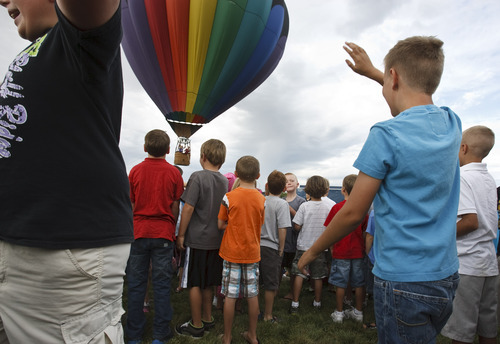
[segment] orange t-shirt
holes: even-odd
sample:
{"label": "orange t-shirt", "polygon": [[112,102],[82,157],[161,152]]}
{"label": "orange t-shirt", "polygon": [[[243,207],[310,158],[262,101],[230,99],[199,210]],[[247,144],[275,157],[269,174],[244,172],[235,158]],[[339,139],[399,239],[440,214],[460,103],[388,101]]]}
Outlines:
{"label": "orange t-shirt", "polygon": [[224,233],[219,252],[219,254],[224,260],[235,263],[254,263],[260,261],[260,240],[261,228],[264,222],[265,197],[256,189],[248,189],[239,187],[224,196],[218,217],[220,220],[227,221],[228,225]]}

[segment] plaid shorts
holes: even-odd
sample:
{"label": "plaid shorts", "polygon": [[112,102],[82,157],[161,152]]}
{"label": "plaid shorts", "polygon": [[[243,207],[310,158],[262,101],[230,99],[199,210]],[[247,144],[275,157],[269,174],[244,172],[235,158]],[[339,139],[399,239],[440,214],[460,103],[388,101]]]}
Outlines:
{"label": "plaid shorts", "polygon": [[258,296],[259,290],[259,262],[246,264],[242,263],[234,263],[224,260],[223,265],[221,293],[227,297],[232,298],[238,298],[240,294],[240,289],[241,289],[243,297],[248,298]]}

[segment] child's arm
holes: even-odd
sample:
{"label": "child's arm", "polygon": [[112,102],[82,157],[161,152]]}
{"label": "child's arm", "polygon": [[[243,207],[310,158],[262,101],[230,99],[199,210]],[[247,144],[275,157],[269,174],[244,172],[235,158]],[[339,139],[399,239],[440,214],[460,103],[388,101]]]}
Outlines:
{"label": "child's arm", "polygon": [[278,229],[279,245],[279,255],[282,256],[283,256],[285,242],[286,236],[286,228],[280,228]]}
{"label": "child's arm", "polygon": [[477,214],[473,213],[468,213],[470,214],[465,214],[461,215],[461,219],[457,223],[457,237],[459,237],[470,233],[478,229],[478,221]]}
{"label": "child's arm", "polygon": [[289,205],[289,209],[292,220],[293,218],[296,214],[296,210]]}
{"label": "child's arm", "polygon": [[368,255],[370,251],[373,244],[374,236],[369,233],[366,232],[365,235],[366,235],[365,240],[365,253]]}
{"label": "child's arm", "polygon": [[221,231],[226,229],[228,222],[228,208],[226,204],[224,198],[221,205],[218,216],[218,227]]}
{"label": "child's arm", "polygon": [[348,199],[342,208],[336,214],[323,233],[316,241],[310,249],[303,254],[298,264],[299,270],[303,270],[304,267],[317,258],[319,254],[338,241],[356,229],[357,226],[363,221],[378,190],[382,181],[369,176],[360,171],[359,174]]}
{"label": "child's arm", "polygon": [[293,229],[297,231],[300,231],[302,227],[302,225],[298,225],[297,223],[293,222]]}
{"label": "child's arm", "polygon": [[184,244],[185,234],[189,223],[191,218],[194,211],[194,207],[188,203],[184,203],[184,205],[181,214],[181,218],[179,226],[179,230],[176,242],[177,244],[178,249],[183,250],[185,249]]}
{"label": "child's arm", "polygon": [[227,226],[227,221],[226,221],[219,219],[218,220],[218,226],[219,230],[225,230]]}
{"label": "child's arm", "polygon": [[66,18],[76,27],[81,30],[89,30],[100,26],[104,24],[112,17],[119,7],[120,0],[57,0],[57,4]]}
{"label": "child's arm", "polygon": [[383,72],[374,67],[368,55],[363,48],[355,44],[356,43],[346,42],[344,47],[343,47],[353,60],[354,64],[349,60],[347,58],[346,61],[347,65],[355,72],[359,74],[367,77],[383,85],[384,81],[383,80],[384,76]]}
{"label": "child's arm", "polygon": [[180,207],[180,200],[175,200],[177,201],[173,201],[173,202],[171,205],[171,211],[174,218],[174,223],[176,224],[178,220],[179,213]]}

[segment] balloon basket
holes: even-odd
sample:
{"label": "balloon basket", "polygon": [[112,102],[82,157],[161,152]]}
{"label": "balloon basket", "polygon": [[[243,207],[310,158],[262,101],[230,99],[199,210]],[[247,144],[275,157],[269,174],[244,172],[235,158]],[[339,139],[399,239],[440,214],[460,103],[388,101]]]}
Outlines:
{"label": "balloon basket", "polygon": [[190,163],[190,158],[191,144],[189,139],[184,137],[179,137],[177,143],[175,152],[174,157],[174,165],[188,166]]}

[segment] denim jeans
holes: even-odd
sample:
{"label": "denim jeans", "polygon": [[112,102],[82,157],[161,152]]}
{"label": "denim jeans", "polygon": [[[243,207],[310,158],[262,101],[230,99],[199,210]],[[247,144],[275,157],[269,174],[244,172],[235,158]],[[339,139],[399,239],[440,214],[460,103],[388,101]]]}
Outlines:
{"label": "denim jeans", "polygon": [[132,244],[127,269],[128,291],[128,310],[126,332],[129,340],[136,339],[141,339],[143,334],[146,318],[143,311],[143,304],[147,289],[150,262],[152,269],[152,280],[154,295],[154,307],[155,313],[153,325],[153,339],[163,340],[172,336],[172,331],[170,328],[173,312],[170,299],[170,286],[173,273],[172,260],[174,248],[174,243],[168,240],[160,238],[153,239],[147,238],[138,238]]}
{"label": "denim jeans", "polygon": [[383,280],[375,276],[374,285],[374,291],[375,313],[378,332],[378,339],[380,344],[404,343],[419,344],[435,343],[435,339],[446,323],[452,312],[452,305],[459,279],[459,274],[455,274],[444,279],[436,281],[420,282],[396,282]]}

